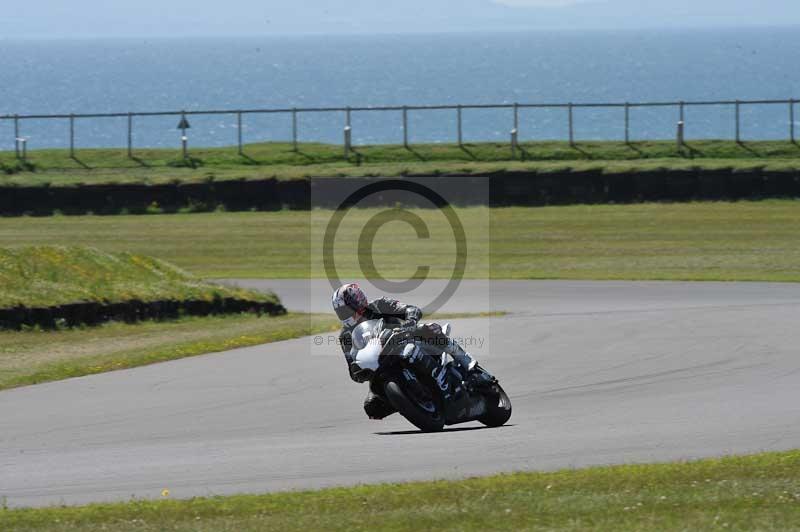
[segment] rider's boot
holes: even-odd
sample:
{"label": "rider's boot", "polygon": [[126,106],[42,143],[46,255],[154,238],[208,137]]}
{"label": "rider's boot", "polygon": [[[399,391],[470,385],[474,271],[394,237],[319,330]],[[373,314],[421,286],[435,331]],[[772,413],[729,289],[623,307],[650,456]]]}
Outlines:
{"label": "rider's boot", "polygon": [[449,355],[464,369],[468,372],[471,372],[477,365],[477,361],[467,352],[462,348],[460,344],[452,339],[448,338],[443,350]]}
{"label": "rider's boot", "polygon": [[381,420],[396,412],[396,411],[380,392],[371,381],[370,387],[364,402],[364,410],[368,417],[373,420]]}
{"label": "rider's boot", "polygon": [[452,357],[466,372],[465,381],[475,386],[490,385],[495,383],[496,379],[479,365],[474,357],[463,349],[456,341],[448,338],[444,351]]}

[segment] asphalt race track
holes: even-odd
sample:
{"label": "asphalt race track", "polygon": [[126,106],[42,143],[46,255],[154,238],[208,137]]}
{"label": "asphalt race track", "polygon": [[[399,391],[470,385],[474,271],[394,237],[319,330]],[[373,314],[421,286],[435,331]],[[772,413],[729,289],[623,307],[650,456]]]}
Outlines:
{"label": "asphalt race track", "polygon": [[[476,423],[437,434],[421,434],[396,414],[384,422],[367,421],[360,407],[366,389],[349,381],[340,355],[312,355],[308,338],[166,363],[137,369],[0,392],[0,495],[11,507],[159,497],[164,487],[175,497],[279,490],[418,479],[451,478],[519,470],[542,470],[600,464],[661,461],[800,447],[800,285],[780,284],[565,282],[492,282],[490,299],[470,295],[483,293],[487,283],[456,295],[445,311],[507,310],[513,314],[499,318],[454,321],[454,335],[486,341],[474,350],[503,383],[515,405],[510,427],[483,430]],[[275,288],[293,310],[327,310],[327,297],[312,298],[302,281],[241,283]]]}

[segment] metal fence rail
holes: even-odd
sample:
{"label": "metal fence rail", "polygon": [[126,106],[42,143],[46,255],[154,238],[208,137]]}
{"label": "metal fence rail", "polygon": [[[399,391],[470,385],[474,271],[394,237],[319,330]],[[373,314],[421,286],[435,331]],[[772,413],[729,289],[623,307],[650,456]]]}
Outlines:
{"label": "metal fence rail", "polygon": [[327,107],[176,111],[109,113],[0,115],[0,121],[13,121],[14,129],[15,152],[18,158],[25,158],[27,150],[27,140],[22,133],[21,123],[27,120],[68,120],[68,130],[70,155],[74,157],[76,150],[75,125],[76,120],[107,118],[127,118],[127,155],[133,158],[134,148],[133,138],[135,117],[181,117],[178,127],[182,132],[181,138],[184,156],[188,156],[186,129],[190,128],[187,116],[233,115],[237,120],[237,142],[239,153],[243,152],[243,123],[246,115],[261,114],[283,114],[291,117],[293,147],[297,151],[299,142],[298,115],[302,113],[344,113],[343,142],[346,156],[352,148],[352,113],[385,112],[402,112],[403,145],[407,147],[411,144],[408,112],[413,111],[456,111],[456,139],[459,146],[464,144],[463,125],[463,112],[469,110],[513,110],[513,122],[510,130],[511,146],[515,153],[520,136],[519,111],[525,109],[564,109],[568,132],[568,139],[571,146],[576,143],[575,128],[577,109],[621,109],[624,123],[624,138],[607,140],[623,140],[627,143],[632,142],[631,127],[632,110],[637,108],[672,107],[676,109],[677,143],[682,147],[686,117],[686,109],[690,107],[717,106],[727,107],[733,118],[734,126],[733,138],[739,143],[743,142],[742,131],[742,107],[756,105],[783,105],[787,107],[788,123],[787,139],[796,144],[795,107],[800,100],[791,99],[777,100],[754,100],[676,101],[597,103],[540,103],[425,105],[360,107]]}

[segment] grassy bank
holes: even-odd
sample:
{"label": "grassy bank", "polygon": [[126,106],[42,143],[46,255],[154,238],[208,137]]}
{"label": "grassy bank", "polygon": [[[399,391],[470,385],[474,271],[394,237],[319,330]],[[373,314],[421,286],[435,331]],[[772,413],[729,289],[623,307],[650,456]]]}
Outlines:
{"label": "grassy bank", "polygon": [[[0,308],[26,307],[41,308],[84,302],[96,302],[113,303],[134,300],[144,301],[175,300],[209,300],[228,297],[249,300],[278,302],[276,296],[202,282],[184,271],[160,259],[122,252],[113,253],[89,247],[67,247],[54,245],[16,248],[0,248]],[[72,240],[68,237],[61,242]]]}
{"label": "grassy bank", "polygon": [[0,529],[18,532],[54,530],[65,531],[151,531],[162,530],[189,531],[340,530],[656,530],[800,530],[800,451],[672,464],[611,467],[549,473],[524,473],[452,482],[427,482],[399,485],[370,486],[309,492],[187,500],[137,501],[125,504],[108,504],[82,507],[0,511]]}
{"label": "grassy bank", "polygon": [[184,160],[179,150],[159,149],[137,149],[132,160],[123,149],[80,149],[73,159],[67,150],[33,150],[25,163],[15,160],[13,152],[0,152],[0,184],[17,184],[22,185],[139,182],[146,183],[274,177],[284,179],[307,177],[342,176],[427,175],[443,173],[481,173],[511,171],[528,171],[553,172],[568,170],[600,169],[611,173],[658,169],[719,168],[788,170],[800,168],[800,147],[787,141],[741,142],[713,141],[692,141],[679,151],[674,141],[634,142],[581,142],[575,145],[557,141],[523,143],[514,157],[508,143],[447,144],[421,144],[405,148],[400,145],[361,146],[345,161],[342,146],[304,142],[296,153],[290,144],[270,143],[245,145],[244,155],[239,155],[236,148],[199,148],[191,150],[191,160]]}
{"label": "grassy bank", "polygon": [[290,339],[332,330],[339,324],[328,315],[287,314],[283,316],[265,317],[243,314],[242,315],[207,317],[188,317],[166,322],[142,322],[137,324],[109,323],[95,327],[47,331],[31,330],[18,332],[0,331],[0,390],[10,388],[123,369],[203,354]]}
{"label": "grassy bank", "polygon": [[[800,202],[777,200],[755,202],[612,205],[490,209],[476,208],[456,210],[468,234],[471,258],[465,275],[475,278],[627,279],[800,281]],[[98,217],[94,216],[0,219],[0,246],[47,245],[68,241],[109,251],[128,251],[156,256],[204,277],[299,278],[324,276],[318,258],[311,269],[309,231],[313,219],[314,235],[322,232],[328,212],[272,212]],[[375,263],[382,276],[408,278],[419,264],[430,264],[433,277],[446,277],[452,273],[453,254],[452,231],[434,211],[415,211],[430,224],[432,239],[421,241],[410,227],[399,223],[391,234],[392,246],[376,246]],[[362,278],[356,246],[358,232],[377,210],[354,210],[342,225],[341,248],[337,239],[337,266],[342,277]],[[379,232],[377,242],[391,235]],[[414,250],[413,254],[396,252],[400,250]]]}

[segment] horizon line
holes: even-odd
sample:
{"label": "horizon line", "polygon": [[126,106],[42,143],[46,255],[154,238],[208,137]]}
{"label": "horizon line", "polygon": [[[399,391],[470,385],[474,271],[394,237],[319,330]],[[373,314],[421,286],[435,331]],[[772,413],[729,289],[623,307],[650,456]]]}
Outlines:
{"label": "horizon line", "polygon": [[498,28],[474,29],[455,29],[383,32],[361,31],[323,32],[259,33],[208,33],[188,34],[179,36],[167,34],[132,34],[128,35],[112,34],[84,34],[72,35],[32,34],[0,36],[0,42],[16,41],[115,40],[119,41],[149,39],[164,40],[199,39],[234,39],[329,37],[399,37],[411,35],[427,35],[431,36],[450,35],[482,34],[577,33],[637,33],[657,31],[672,32],[758,30],[773,29],[784,30],[800,28],[800,23],[791,22],[782,24],[758,23],[742,25],[733,24],[705,25],[659,25],[617,28],[611,26],[580,28],[566,26],[553,28],[522,28],[502,29]]}

